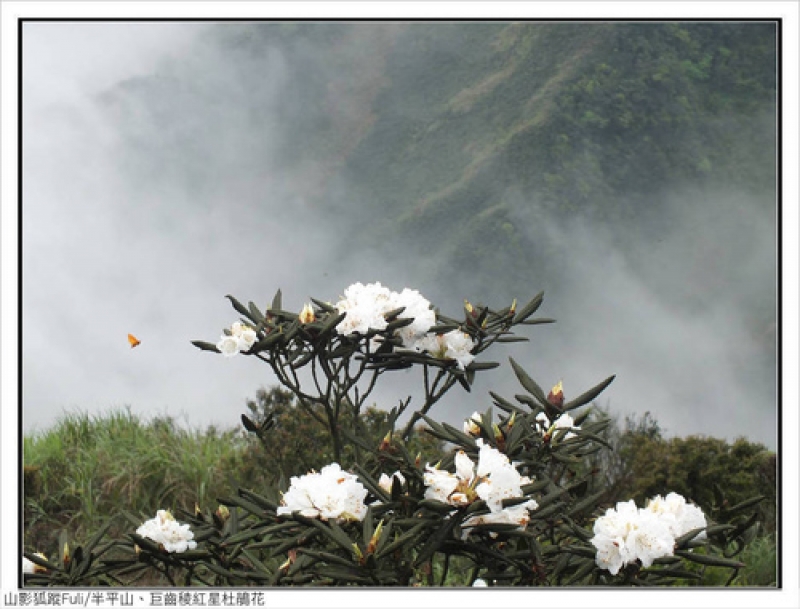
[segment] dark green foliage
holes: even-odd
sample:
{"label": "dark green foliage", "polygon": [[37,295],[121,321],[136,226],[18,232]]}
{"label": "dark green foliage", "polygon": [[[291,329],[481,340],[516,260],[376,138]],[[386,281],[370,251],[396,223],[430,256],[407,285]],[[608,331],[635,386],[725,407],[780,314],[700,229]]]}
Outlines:
{"label": "dark green foliage", "polygon": [[664,438],[658,424],[648,412],[639,419],[627,418],[624,427],[613,431],[610,439],[615,451],[616,464],[606,462],[604,466],[609,483],[608,504],[626,497],[640,502],[648,497],[673,491],[689,497],[707,513],[723,521],[728,521],[734,514],[734,508],[755,497],[763,497],[755,506],[764,533],[775,532],[777,500],[776,493],[776,455],[764,446],[740,438],[731,443],[721,439],[699,436],[679,438]]}

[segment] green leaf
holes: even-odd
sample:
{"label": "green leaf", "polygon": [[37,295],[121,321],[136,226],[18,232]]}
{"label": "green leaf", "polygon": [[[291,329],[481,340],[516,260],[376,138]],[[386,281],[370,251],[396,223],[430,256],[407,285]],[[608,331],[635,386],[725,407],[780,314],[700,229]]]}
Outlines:
{"label": "green leaf", "polygon": [[317,529],[323,534],[347,551],[348,553],[352,551],[352,541],[336,523],[332,520],[324,523],[317,519],[304,517],[298,512],[291,514],[295,520],[311,526]]}
{"label": "green leaf", "polygon": [[539,386],[522,368],[513,358],[509,358],[513,370],[523,388],[536,398],[540,402],[542,407],[549,403],[546,396],[543,391]]}
{"label": "green leaf", "polygon": [[716,556],[712,556],[688,551],[686,550],[678,550],[674,554],[696,563],[711,566],[734,568],[738,569],[746,566],[744,563],[734,560]]}
{"label": "green leaf", "polygon": [[512,323],[517,324],[523,322],[533,314],[540,306],[543,300],[543,292],[539,292],[535,297],[519,310],[514,318]]}
{"label": "green leaf", "polygon": [[594,508],[597,504],[597,500],[601,498],[608,490],[604,489],[600,491],[592,494],[577,503],[569,510],[568,514],[572,516],[580,514],[588,508]]}
{"label": "green leaf", "polygon": [[353,561],[329,552],[322,551],[306,548],[299,548],[298,552],[307,556],[329,563],[331,563],[349,568],[354,568],[354,564]]}
{"label": "green leaf", "polygon": [[560,451],[552,451],[551,454],[552,458],[560,462],[573,465],[576,464],[581,463],[581,459],[569,455],[565,455]]}
{"label": "green leaf", "polygon": [[485,370],[497,368],[500,364],[496,362],[482,362],[472,361],[467,368],[467,370],[475,370],[473,371],[481,370]]}
{"label": "green leaf", "polygon": [[[219,498],[218,501],[222,504],[228,506],[241,507],[246,511],[256,516],[261,517],[266,516],[266,510],[263,508],[241,497],[231,496],[233,497],[227,497]],[[233,515],[233,511],[231,511],[231,518]]]}
{"label": "green leaf", "polygon": [[103,537],[110,527],[111,523],[109,522],[102,526],[101,527],[84,546],[84,550],[87,554],[91,554],[94,549],[101,539]]}
{"label": "green leaf", "polygon": [[[390,501],[390,496],[379,485],[375,480],[360,464],[356,463],[353,469],[358,474],[359,480],[371,493],[384,502]],[[366,448],[368,445],[365,443],[362,445]],[[346,434],[349,438],[351,434],[347,433]],[[371,509],[372,508],[368,508],[368,514]],[[346,431],[343,428],[342,431]],[[357,436],[353,436],[354,439]],[[372,450],[370,447],[368,450]]]}
{"label": "green leaf", "polygon": [[229,294],[225,296],[230,300],[230,301],[235,310],[252,321],[254,321],[251,316],[250,311],[239,302],[236,298]]}
{"label": "green leaf", "polygon": [[246,489],[240,488],[238,491],[239,495],[263,508],[265,510],[274,513],[277,509],[277,504],[263,496]]}
{"label": "green leaf", "polygon": [[273,299],[270,307],[270,311],[278,311],[282,309],[282,293],[280,289],[278,289]]}
{"label": "green leaf", "polygon": [[250,313],[251,319],[258,324],[264,322],[264,315],[260,311],[256,305],[251,300],[248,304],[248,309]]}
{"label": "green leaf", "polygon": [[592,572],[595,568],[595,560],[587,560],[575,573],[569,580],[566,585],[575,585]]}
{"label": "green leaf", "polygon": [[657,569],[650,568],[641,572],[656,576],[660,576],[672,578],[702,580],[702,575],[696,572],[689,571],[678,569],[661,568]]}
{"label": "green leaf", "polygon": [[[565,490],[559,489],[554,491],[540,497],[537,501],[539,508],[538,512],[543,508],[559,500],[563,500],[568,494]],[[526,485],[523,489],[524,492],[531,485]]]}
{"label": "green leaf", "polygon": [[496,342],[501,343],[529,342],[529,338],[521,336],[511,335],[501,336],[496,339]]}
{"label": "green leaf", "polygon": [[423,508],[430,510],[439,514],[448,514],[455,509],[452,505],[437,500],[427,499],[423,499],[418,502],[418,507]]}
{"label": "green leaf", "polygon": [[247,431],[255,433],[258,432],[259,428],[250,418],[243,414],[242,413],[241,420],[243,425]]}
{"label": "green leaf", "polygon": [[519,414],[526,414],[526,411],[518,407],[504,398],[495,393],[491,391],[489,393],[492,398],[493,398],[495,405],[506,412],[511,413],[515,412]]}
{"label": "green leaf", "polygon": [[546,324],[555,323],[557,320],[550,318],[537,318],[535,319],[529,319],[523,322],[522,321],[523,325],[531,325]]}
{"label": "green leaf", "polygon": [[429,538],[427,542],[420,551],[414,562],[414,566],[418,567],[435,554],[435,553],[452,534],[454,528],[457,522],[456,518],[447,518],[442,525],[437,528]]}
{"label": "green leaf", "polygon": [[596,557],[596,549],[593,547],[582,546],[576,545],[561,546],[562,550],[571,554],[594,560]]}
{"label": "green leaf", "polygon": [[679,537],[675,539],[675,543],[678,548],[682,548],[704,530],[705,530],[705,527],[698,527],[687,532]]}
{"label": "green leaf", "polygon": [[323,311],[327,313],[338,313],[336,307],[331,304],[324,302],[314,298],[311,298],[312,303],[314,304]]}
{"label": "green leaf", "polygon": [[743,501],[736,505],[726,510],[725,509],[725,514],[732,514],[736,512],[742,511],[752,506],[757,504],[765,499],[765,496],[761,495]]}
{"label": "green leaf", "polygon": [[320,329],[320,334],[324,335],[331,331],[346,317],[347,313],[344,312],[336,315],[331,315],[322,325]]}
{"label": "green leaf", "polygon": [[448,323],[446,324],[441,324],[435,325],[429,328],[428,332],[434,334],[445,334],[451,331],[460,329],[460,324],[456,323]]}
{"label": "green leaf", "polygon": [[[383,546],[375,555],[378,560],[398,549],[407,545],[415,545],[418,538],[421,538],[421,532],[431,524],[427,521],[423,520],[414,526],[407,532],[399,536],[393,541]],[[383,533],[388,536],[388,530]]]}
{"label": "green leaf", "polygon": [[561,410],[568,411],[583,405],[593,400],[598,395],[615,379],[615,375],[611,376],[594,387],[585,392],[576,398],[566,403]]}
{"label": "green leaf", "polygon": [[265,350],[272,346],[274,344],[285,339],[285,335],[280,330],[274,330],[264,338],[256,342],[251,349],[255,353]]}
{"label": "green leaf", "polygon": [[200,349],[205,351],[209,351],[219,353],[221,353],[215,344],[203,341],[191,341],[191,344]]}

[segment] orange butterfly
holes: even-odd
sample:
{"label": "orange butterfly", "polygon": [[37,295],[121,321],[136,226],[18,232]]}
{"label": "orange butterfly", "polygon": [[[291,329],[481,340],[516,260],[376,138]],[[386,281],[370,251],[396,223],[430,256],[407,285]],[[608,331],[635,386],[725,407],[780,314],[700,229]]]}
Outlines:
{"label": "orange butterfly", "polygon": [[134,336],[132,334],[128,334],[128,340],[131,346],[131,348],[133,348],[139,345],[140,341]]}

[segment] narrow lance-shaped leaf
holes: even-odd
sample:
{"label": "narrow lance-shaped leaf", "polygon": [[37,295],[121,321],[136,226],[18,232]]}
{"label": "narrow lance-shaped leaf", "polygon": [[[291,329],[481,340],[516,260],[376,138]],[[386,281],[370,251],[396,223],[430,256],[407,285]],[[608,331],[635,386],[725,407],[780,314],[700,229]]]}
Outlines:
{"label": "narrow lance-shaped leaf", "polygon": [[254,302],[250,301],[248,304],[248,308],[250,313],[250,318],[257,323],[260,323],[264,321],[264,317]]}
{"label": "narrow lance-shaped leaf", "polygon": [[251,316],[250,311],[239,302],[236,298],[229,294],[225,296],[227,297],[230,301],[235,310],[245,317],[254,321]]}
{"label": "narrow lance-shaped leaf", "polygon": [[562,409],[564,411],[568,411],[583,405],[593,400],[598,395],[616,378],[614,374],[597,385],[565,404]]}
{"label": "narrow lance-shaped leaf", "polygon": [[712,556],[683,550],[679,550],[675,552],[676,555],[696,563],[705,565],[714,566],[734,568],[738,569],[746,566],[743,562],[716,556]]}
{"label": "narrow lance-shaped leaf", "polygon": [[736,505],[724,511],[727,514],[732,514],[744,510],[757,504],[765,499],[765,496],[761,495],[743,501]]}
{"label": "narrow lance-shaped leaf", "polygon": [[216,345],[208,342],[202,341],[191,341],[191,344],[200,349],[206,351],[210,351],[220,353],[220,352]]}
{"label": "narrow lance-shaped leaf", "polygon": [[517,324],[523,322],[537,310],[543,301],[543,292],[541,292],[519,310],[512,323]]}
{"label": "narrow lance-shaped leaf", "polygon": [[272,311],[282,310],[282,293],[280,289],[278,289],[272,301],[270,308],[271,312]]}
{"label": "narrow lance-shaped leaf", "polygon": [[543,407],[548,403],[546,396],[543,391],[539,386],[524,370],[513,358],[509,358],[513,370],[523,388],[536,398],[540,402]]}

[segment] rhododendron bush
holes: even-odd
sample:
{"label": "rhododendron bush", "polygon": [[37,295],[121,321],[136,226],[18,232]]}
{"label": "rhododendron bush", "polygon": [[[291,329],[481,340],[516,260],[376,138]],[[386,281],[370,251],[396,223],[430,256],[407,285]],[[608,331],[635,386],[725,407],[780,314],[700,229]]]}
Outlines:
{"label": "rhododendron bush", "polygon": [[[605,491],[590,462],[592,454],[609,449],[602,435],[609,421],[592,413],[592,403],[614,379],[613,375],[569,399],[560,380],[547,393],[517,361],[508,360],[521,388],[509,398],[492,391],[486,409],[455,425],[433,418],[433,408],[449,391],[470,391],[477,375],[500,364],[486,359],[486,350],[528,338],[517,335],[519,328],[553,321],[533,317],[542,302],[541,293],[518,309],[515,302],[499,310],[466,302],[460,317],[444,316],[415,289],[396,291],[377,283],[348,286],[334,303],[311,298],[299,312],[284,309],[280,290],[264,310],[228,296],[238,316],[216,342],[194,341],[195,347],[233,359],[238,355],[260,359],[298,402],[298,413],[326,430],[333,459],[287,481],[279,488],[239,488],[236,494],[180,515],[161,509],[154,520],[132,520],[128,538],[99,545],[99,536],[68,561],[52,562],[35,555],[26,555],[27,582],[57,585],[109,581],[154,569],[176,585],[474,586],[669,585],[678,580],[700,580],[703,566],[729,567],[734,575],[744,565],[735,559],[755,525],[747,511],[758,499],[727,511],[727,522],[716,522],[688,499],[675,493],[653,497],[642,507],[629,500],[612,506],[600,504]],[[389,409],[379,443],[370,441],[358,424],[383,376],[414,368],[418,401],[401,394]],[[415,453],[410,447],[416,434],[433,434],[444,448],[436,454]],[[242,414],[244,427],[269,443],[271,420],[255,421]]]}

